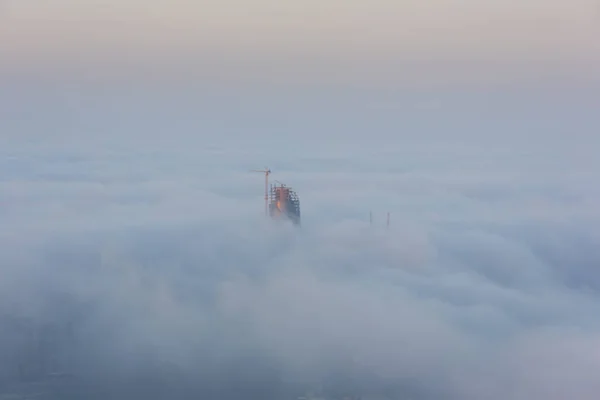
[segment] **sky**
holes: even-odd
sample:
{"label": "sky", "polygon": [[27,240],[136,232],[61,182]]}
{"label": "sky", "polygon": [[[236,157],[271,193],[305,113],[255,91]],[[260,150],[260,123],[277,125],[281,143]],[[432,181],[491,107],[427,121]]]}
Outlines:
{"label": "sky", "polygon": [[203,80],[293,86],[312,84],[375,86],[397,85],[402,86],[486,85],[501,86],[533,81],[552,83],[567,79],[581,86],[598,81],[600,62],[600,11],[595,0],[543,0],[514,1],[434,0],[429,2],[376,0],[366,3],[358,0],[292,1],[259,0],[251,2],[236,0],[214,1],[164,0],[82,1],[70,0],[3,0],[0,16],[1,74],[15,77],[77,77],[90,80],[145,80],[158,81]]}
{"label": "sky", "polygon": [[[353,390],[394,399],[598,399],[600,265],[598,126],[598,24],[591,1],[486,2],[441,0],[422,2],[268,2],[133,1],[2,1],[0,13],[0,361],[0,394],[23,390],[15,366],[34,357],[31,331],[40,333],[51,370],[73,373],[74,378],[54,386],[55,398],[242,398],[279,399],[289,392],[323,385],[327,391]],[[263,218],[263,176],[250,170],[271,167],[271,178],[292,186],[301,198],[302,226],[298,229]]]}

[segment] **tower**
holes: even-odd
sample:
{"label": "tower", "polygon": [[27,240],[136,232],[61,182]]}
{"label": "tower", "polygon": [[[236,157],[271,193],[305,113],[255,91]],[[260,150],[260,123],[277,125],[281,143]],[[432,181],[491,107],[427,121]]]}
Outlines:
{"label": "tower", "polygon": [[300,225],[300,219],[301,215],[300,210],[300,202],[298,196],[295,191],[283,184],[272,185],[270,194],[271,194],[269,209],[271,217],[277,219],[282,218],[286,218],[292,221],[296,225]]}

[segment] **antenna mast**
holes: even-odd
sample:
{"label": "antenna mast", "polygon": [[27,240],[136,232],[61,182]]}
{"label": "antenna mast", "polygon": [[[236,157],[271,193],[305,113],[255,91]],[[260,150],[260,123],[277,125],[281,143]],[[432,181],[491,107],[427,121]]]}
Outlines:
{"label": "antenna mast", "polygon": [[265,216],[268,216],[268,198],[269,186],[268,181],[271,170],[267,167],[266,166],[264,170],[251,170],[251,172],[260,172],[265,174],[265,195],[264,199],[265,203]]}

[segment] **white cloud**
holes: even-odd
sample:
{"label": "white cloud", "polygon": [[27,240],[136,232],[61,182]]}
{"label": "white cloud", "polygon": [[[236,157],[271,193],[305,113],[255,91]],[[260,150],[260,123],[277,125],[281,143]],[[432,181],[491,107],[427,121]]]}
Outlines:
{"label": "white cloud", "polygon": [[[594,140],[595,114],[568,112],[543,113],[539,102],[526,104],[516,112],[507,102],[496,106],[440,102],[438,125],[415,109],[365,111],[364,104],[263,99],[254,103],[237,99],[235,108],[227,101],[202,108],[184,106],[189,99],[167,95],[159,104],[73,97],[68,103],[38,101],[39,120],[24,120],[19,112],[32,103],[11,103],[4,126],[14,134],[0,152],[1,251],[0,312],[4,328],[0,333],[0,357],[11,362],[1,365],[0,379],[10,375],[32,346],[21,332],[26,325],[56,322],[64,330],[50,349],[59,367],[76,373],[84,391],[126,393],[155,398],[211,394],[220,398],[275,397],[299,383],[321,381],[346,389],[411,395],[415,398],[498,399],[557,398],[596,399],[596,349],[600,332],[597,306],[600,284],[596,201]],[[273,177],[296,187],[302,200],[303,226],[298,230],[262,220],[262,176],[245,171],[266,165],[274,169]],[[585,145],[543,130],[544,126],[566,126],[576,122],[589,129]],[[491,133],[479,131],[508,117],[511,122]],[[384,230],[386,211],[392,212],[392,229]],[[374,210],[376,227],[368,227],[368,210]],[[69,111],[77,99],[84,115]],[[173,120],[182,130],[168,129]],[[539,121],[544,115],[555,123]]]}

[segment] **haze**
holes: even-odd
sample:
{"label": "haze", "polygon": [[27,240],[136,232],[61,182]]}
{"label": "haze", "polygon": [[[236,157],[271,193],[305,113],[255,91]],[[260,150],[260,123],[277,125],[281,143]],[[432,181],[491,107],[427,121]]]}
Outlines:
{"label": "haze", "polygon": [[376,0],[367,2],[354,0],[296,1],[280,2],[269,0],[245,1],[129,0],[117,1],[35,0],[27,1],[4,0],[0,16],[1,73],[52,77],[58,74],[101,78],[107,76],[130,80],[144,78],[152,80],[215,79],[284,85],[328,84],[357,85],[503,85],[531,80],[553,82],[564,78],[582,84],[597,82],[600,69],[600,28],[598,4],[592,0],[573,0],[484,1],[466,0],[400,1]]}
{"label": "haze", "polygon": [[[599,397],[600,299],[599,128],[600,82],[598,13],[592,1],[303,1],[146,1],[4,0],[0,7],[0,395],[44,393],[45,399],[292,399],[308,390],[381,399],[522,400],[595,400]],[[292,186],[301,198],[302,228],[272,222],[263,217],[263,175],[248,171],[267,166],[273,170],[272,178]],[[391,212],[391,228],[385,228],[386,212]]]}

